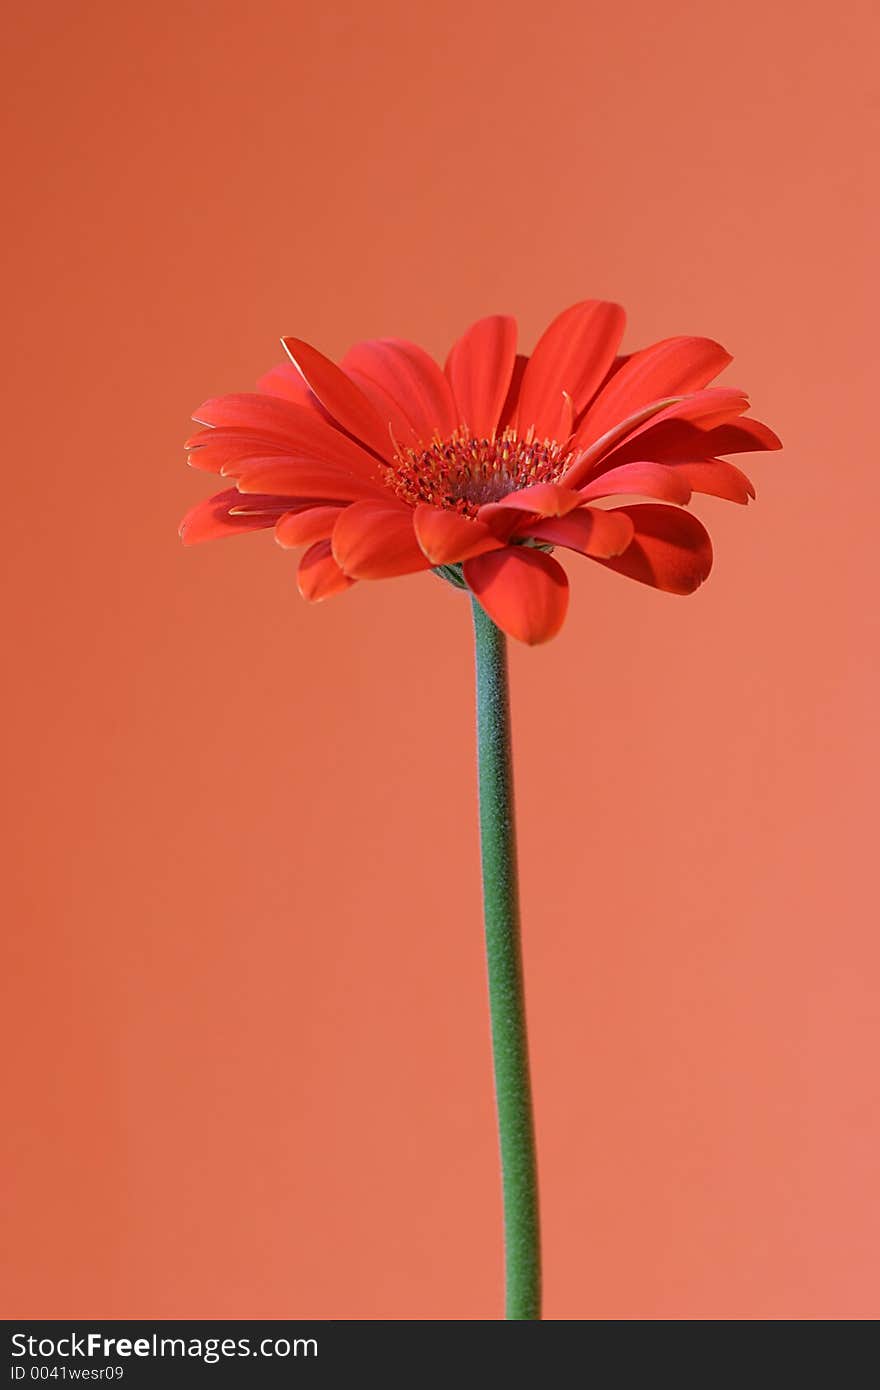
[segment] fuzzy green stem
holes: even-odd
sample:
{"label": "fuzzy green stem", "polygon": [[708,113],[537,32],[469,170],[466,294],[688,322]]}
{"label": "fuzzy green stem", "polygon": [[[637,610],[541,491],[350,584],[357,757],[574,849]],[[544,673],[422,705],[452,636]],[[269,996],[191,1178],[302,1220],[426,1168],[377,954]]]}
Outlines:
{"label": "fuzzy green stem", "polygon": [[496,1100],[502,1171],[505,1240],[506,1319],[540,1319],[541,1281],[536,1154],[528,1056],[520,934],[506,637],[473,599],[476,665],[479,795],[484,912]]}

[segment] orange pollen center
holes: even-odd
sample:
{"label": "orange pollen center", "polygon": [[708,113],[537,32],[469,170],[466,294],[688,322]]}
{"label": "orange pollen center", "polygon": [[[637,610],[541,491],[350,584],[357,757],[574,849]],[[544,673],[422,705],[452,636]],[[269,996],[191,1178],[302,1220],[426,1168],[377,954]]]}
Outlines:
{"label": "orange pollen center", "polygon": [[414,506],[426,503],[474,517],[482,505],[498,501],[510,493],[537,483],[558,481],[570,463],[573,455],[566,445],[547,439],[540,441],[528,435],[521,439],[514,430],[508,429],[499,435],[480,439],[461,429],[444,441],[436,439],[425,445],[399,449],[386,477],[386,483],[404,500]]}

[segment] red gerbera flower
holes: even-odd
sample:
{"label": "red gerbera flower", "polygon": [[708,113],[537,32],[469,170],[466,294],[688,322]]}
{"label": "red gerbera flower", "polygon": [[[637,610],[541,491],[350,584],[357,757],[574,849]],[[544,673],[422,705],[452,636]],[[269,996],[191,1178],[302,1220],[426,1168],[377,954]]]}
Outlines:
{"label": "red gerbera flower", "polygon": [[[745,504],[754,492],[748,477],[719,456],[781,447],[770,428],[744,416],[749,400],[738,388],[708,388],[732,357],[712,339],[673,337],[630,355],[618,355],[626,317],[618,304],[587,300],[564,311],[550,324],[529,358],[516,353],[516,320],[497,315],[478,321],[454,344],[443,371],[420,346],[395,338],[360,342],[337,364],[294,337],[282,340],[290,360],[266,374],[255,392],[210,399],[193,416],[204,427],[187,444],[191,464],[229,477],[235,485],[194,507],[181,523],[186,544],[272,526],[283,547],[307,546],[298,568],[299,591],[311,601],[328,597],[363,579],[380,579],[430,569],[471,590],[500,629],[531,645],[558,633],[568,604],[568,579],[550,550],[562,546],[631,578],[677,594],[691,593],[709,574],[713,553],[706,529],[685,507],[695,491]],[[655,500],[611,504],[621,496]]]}

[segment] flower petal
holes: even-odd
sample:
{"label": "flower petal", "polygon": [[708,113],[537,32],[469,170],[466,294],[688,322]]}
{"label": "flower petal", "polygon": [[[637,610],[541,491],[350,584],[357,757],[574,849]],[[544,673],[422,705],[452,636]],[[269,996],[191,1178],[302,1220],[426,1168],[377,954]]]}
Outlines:
{"label": "flower petal", "polygon": [[590,445],[578,453],[562,480],[570,487],[582,485],[591,475],[600,471],[599,465],[614,454],[616,463],[617,450],[629,445],[648,431],[667,421],[681,420],[696,423],[708,430],[721,423],[728,423],[748,409],[749,399],[741,390],[734,388],[709,388],[684,397],[665,398],[651,403],[614,425]]}
{"label": "flower petal", "polygon": [[513,425],[515,421],[520,390],[529,359],[527,355],[517,353],[514,361],[510,384],[498,423],[498,430],[501,431]]}
{"label": "flower petal", "polygon": [[522,511],[544,516],[562,516],[580,506],[583,500],[581,493],[560,484],[547,482],[534,484],[511,492],[497,502],[484,504],[480,509],[478,514],[481,519],[493,517],[504,511]]}
{"label": "flower petal", "polygon": [[713,340],[696,337],[674,337],[655,344],[629,357],[613,375],[591,405],[577,431],[578,444],[587,445],[597,439],[620,419],[660,398],[691,393],[707,386],[732,360],[731,354]]}
{"label": "flower petal", "polygon": [[506,507],[499,503],[485,504],[479,508],[477,519],[489,528],[494,536],[505,544],[509,539],[523,524],[523,513],[515,508]]}
{"label": "flower petal", "polygon": [[630,518],[634,527],[633,541],[618,558],[596,561],[622,574],[667,592],[684,595],[692,592],[708,577],[712,564],[712,546],[707,531],[692,513],[672,507],[652,504],[640,504],[614,509]]}
{"label": "flower petal", "polygon": [[282,344],[294,364],[314,394],[337,423],[350,434],[370,447],[381,457],[390,461],[394,452],[386,423],[352,380],[333,362],[309,344],[292,337],[282,338]]}
{"label": "flower petal", "polygon": [[356,370],[369,377],[396,403],[409,421],[418,440],[428,442],[437,434],[441,439],[448,438],[461,423],[449,383],[438,365],[430,355],[417,345],[404,340],[388,338],[361,343],[348,354],[347,362],[355,361]]}
{"label": "flower petal", "polygon": [[404,447],[414,447],[420,442],[420,438],[402,406],[389,392],[385,385],[375,380],[368,374],[369,369],[377,370],[372,351],[372,342],[363,342],[355,345],[342,360],[341,366],[375,408],[378,414],[387,422],[390,436],[393,442]]}
{"label": "flower petal", "polygon": [[332,535],[335,523],[344,508],[337,506],[319,506],[308,507],[300,511],[285,513],[275,525],[275,539],[282,548],[292,548],[322,540],[329,540]]}
{"label": "flower petal", "polygon": [[732,423],[749,408],[749,399],[745,392],[738,388],[726,387],[710,387],[692,393],[668,404],[659,412],[641,422],[628,438],[632,439],[642,435],[650,428],[655,428],[667,421],[691,422],[706,432],[718,426]]}
{"label": "flower petal", "polygon": [[497,427],[510,385],[516,356],[517,326],[515,317],[494,315],[482,319],[473,324],[454,345],[447,360],[445,370],[455,398],[458,423],[466,426],[472,437],[489,439]]}
{"label": "flower petal", "polygon": [[[623,453],[637,453],[643,446],[645,458],[654,453],[653,433],[647,432],[625,451],[614,451],[610,460],[617,466],[607,467],[609,459],[603,459],[598,471],[581,491],[583,497],[598,498],[626,493],[654,497],[664,501],[686,504],[692,492],[699,492],[743,504],[756,494],[747,476],[731,463],[701,456],[699,442],[692,446],[693,459],[689,461],[686,456],[680,462],[667,457],[661,462],[639,461],[616,463]],[[713,434],[689,426],[694,436]]]}
{"label": "flower petal", "polygon": [[582,499],[589,500],[618,495],[626,495],[654,497],[666,502],[687,504],[691,496],[691,489],[686,479],[679,471],[654,462],[632,462],[603,472],[581,489],[579,494]]}
{"label": "flower petal", "polygon": [[506,633],[530,645],[547,641],[558,633],[564,621],[568,606],[569,588],[565,571],[551,556],[537,549],[516,546],[508,547],[465,561],[463,571],[466,582],[492,620]]}
{"label": "flower petal", "polygon": [[693,492],[714,496],[744,505],[755,496],[755,489],[750,479],[739,469],[727,461],[713,460],[667,465],[668,470],[679,476]]}
{"label": "flower petal", "polygon": [[241,392],[208,399],[193,414],[192,418],[200,424],[222,428],[239,428],[285,440],[291,431],[296,431],[300,423],[303,406],[275,396],[253,392]]}
{"label": "flower petal", "polygon": [[666,417],[652,422],[649,427],[622,441],[601,458],[601,467],[605,468],[643,459],[666,463],[690,463],[715,459],[720,455],[779,449],[782,443],[774,432],[757,420],[741,417],[732,422],[703,429],[698,421]]}
{"label": "flower petal", "polygon": [[291,401],[299,405],[309,406],[313,408],[317,405],[316,399],[304,379],[291,362],[281,362],[263,375],[257,382],[258,392]]}
{"label": "flower petal", "polygon": [[750,418],[740,418],[734,422],[703,429],[704,442],[713,457],[735,453],[759,451],[774,451],[782,448],[782,442],[772,429],[759,420]]}
{"label": "flower petal", "polygon": [[332,554],[329,540],[320,540],[305,552],[300,561],[297,574],[297,581],[300,594],[309,601],[316,602],[341,592],[352,586],[355,580],[343,573]]}
{"label": "flower petal", "polygon": [[383,498],[382,486],[336,468],[297,459],[281,457],[267,457],[248,461],[225,468],[223,473],[236,477],[239,490],[243,493],[273,493],[283,498],[290,497],[314,498],[326,501],[352,501],[369,498],[379,501]]}
{"label": "flower petal", "polygon": [[548,437],[558,440],[570,440],[573,431],[575,412],[572,398],[567,392],[563,392],[559,405],[555,424]]}
{"label": "flower petal", "polygon": [[598,558],[611,558],[624,552],[635,533],[632,521],[619,510],[604,510],[597,508],[583,507],[563,517],[542,519],[523,524],[518,533],[552,545],[562,545],[581,554]]}
{"label": "flower petal", "polygon": [[614,425],[587,448],[578,450],[576,439],[572,442],[576,451],[573,461],[563,476],[564,483],[570,487],[580,486],[591,473],[596,470],[599,462],[620,444],[631,436],[641,424],[663,413],[668,407],[682,398],[673,397],[654,402]]}
{"label": "flower petal", "polygon": [[425,504],[416,507],[414,514],[414,525],[416,536],[423,552],[434,566],[455,564],[479,554],[498,548],[502,543],[484,523],[451,510],[438,508]]}
{"label": "flower petal", "polygon": [[378,478],[381,467],[377,460],[360,445],[323,419],[316,409],[271,396],[245,393],[217,398],[204,403],[194,417],[198,421],[227,432],[239,430],[248,435],[267,438],[274,443],[265,452],[272,452],[274,447],[281,446],[288,455],[345,468],[364,477]]}
{"label": "flower petal", "polygon": [[185,545],[193,545],[206,541],[271,527],[275,524],[285,509],[284,501],[273,496],[248,498],[248,511],[241,510],[243,500],[237,489],[232,488],[203,500],[187,512],[179,526],[179,535]]}
{"label": "flower petal", "polygon": [[625,313],[619,305],[602,301],[588,300],[568,308],[555,318],[536,345],[523,376],[517,410],[517,428],[521,435],[534,425],[537,438],[556,437],[554,431],[558,428],[560,404],[564,393],[571,398],[575,413],[581,411],[601,384],[614,360],[625,327]]}
{"label": "flower petal", "polygon": [[191,467],[220,474],[225,465],[253,458],[276,454],[282,456],[290,450],[287,444],[267,436],[259,436],[242,429],[228,429],[206,428],[198,432],[186,441],[185,447],[188,453],[188,462]]}
{"label": "flower petal", "polygon": [[371,501],[361,501],[345,509],[337,519],[332,538],[332,549],[336,561],[349,576],[359,579],[376,579],[394,577],[431,568],[431,563],[418,544],[414,528],[412,509],[402,504],[397,506]]}

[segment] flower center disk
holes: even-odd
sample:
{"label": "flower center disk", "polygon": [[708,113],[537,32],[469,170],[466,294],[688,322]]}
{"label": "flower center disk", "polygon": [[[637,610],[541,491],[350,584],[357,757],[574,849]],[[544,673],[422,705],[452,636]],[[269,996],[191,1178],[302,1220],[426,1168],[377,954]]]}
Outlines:
{"label": "flower center disk", "polygon": [[465,431],[459,431],[446,440],[437,439],[413,448],[399,448],[386,479],[387,484],[409,505],[429,504],[475,518],[481,505],[499,501],[510,493],[537,483],[558,481],[571,461],[571,453],[563,444],[547,439],[540,441],[528,435],[521,438],[511,429],[491,438],[475,438]]}

